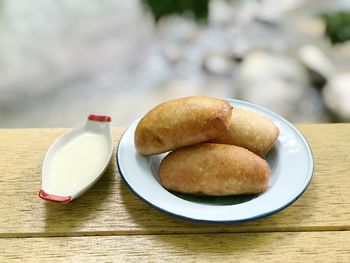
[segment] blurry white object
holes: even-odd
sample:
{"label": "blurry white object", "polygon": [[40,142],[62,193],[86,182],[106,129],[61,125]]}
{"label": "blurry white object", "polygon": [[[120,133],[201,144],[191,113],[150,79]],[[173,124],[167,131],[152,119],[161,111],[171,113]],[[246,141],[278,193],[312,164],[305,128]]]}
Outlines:
{"label": "blurry white object", "polygon": [[292,118],[299,101],[304,96],[305,90],[308,86],[308,79],[305,71],[301,65],[296,61],[284,55],[270,53],[262,51],[255,51],[248,54],[243,62],[238,78],[238,94],[239,98],[267,107],[281,115],[288,118]]}
{"label": "blurry white object", "polygon": [[350,121],[350,72],[346,72],[338,75],[331,79],[324,89],[323,94],[326,106],[342,121]]}
{"label": "blurry white object", "polygon": [[216,25],[223,24],[227,24],[231,22],[234,18],[234,8],[232,4],[227,1],[223,0],[211,0],[209,3],[209,15],[208,13],[209,18],[209,22],[212,24],[218,24]]}
{"label": "blurry white object", "polygon": [[208,54],[204,59],[203,64],[203,68],[208,72],[212,74],[219,75],[228,75],[232,74],[234,66],[234,63],[233,58],[228,57],[228,54],[213,53],[212,54]]}
{"label": "blurry white object", "polygon": [[329,59],[318,47],[311,45],[307,45],[300,48],[298,53],[301,60],[309,69],[319,74],[325,78],[326,79],[328,79],[332,77],[336,72],[335,68]]}

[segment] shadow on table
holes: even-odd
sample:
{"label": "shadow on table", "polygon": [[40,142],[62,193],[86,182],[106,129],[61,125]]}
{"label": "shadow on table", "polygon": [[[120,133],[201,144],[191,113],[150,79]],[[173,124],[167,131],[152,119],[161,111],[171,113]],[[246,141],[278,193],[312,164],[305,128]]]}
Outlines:
{"label": "shadow on table", "polygon": [[101,207],[105,202],[113,186],[113,182],[115,179],[115,166],[113,161],[111,161],[107,169],[98,182],[84,194],[75,200],[68,204],[58,204],[50,202],[45,202],[46,215],[45,222],[45,231],[52,233],[65,233],[77,231],[85,224],[88,224],[88,221],[96,217]]}

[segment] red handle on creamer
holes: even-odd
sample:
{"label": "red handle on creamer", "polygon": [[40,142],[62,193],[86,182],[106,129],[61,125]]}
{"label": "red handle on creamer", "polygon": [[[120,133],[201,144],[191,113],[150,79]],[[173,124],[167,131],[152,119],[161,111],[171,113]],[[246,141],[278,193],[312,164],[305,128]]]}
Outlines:
{"label": "red handle on creamer", "polygon": [[40,189],[39,193],[39,197],[45,200],[65,204],[65,203],[69,203],[71,200],[71,196],[59,196],[46,193],[44,190]]}

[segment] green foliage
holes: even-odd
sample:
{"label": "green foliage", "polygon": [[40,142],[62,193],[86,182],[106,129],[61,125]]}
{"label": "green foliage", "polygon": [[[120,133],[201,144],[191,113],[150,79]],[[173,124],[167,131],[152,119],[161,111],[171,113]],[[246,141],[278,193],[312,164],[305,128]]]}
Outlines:
{"label": "green foliage", "polygon": [[197,20],[202,20],[206,21],[208,16],[208,6],[209,0],[141,0],[151,11],[155,20],[158,21],[161,17],[166,16],[172,14],[182,14],[186,12],[192,13]]}
{"label": "green foliage", "polygon": [[344,42],[348,40],[350,40],[350,12],[338,12],[340,13],[328,14],[323,16],[324,19],[326,23],[326,34],[333,44]]}

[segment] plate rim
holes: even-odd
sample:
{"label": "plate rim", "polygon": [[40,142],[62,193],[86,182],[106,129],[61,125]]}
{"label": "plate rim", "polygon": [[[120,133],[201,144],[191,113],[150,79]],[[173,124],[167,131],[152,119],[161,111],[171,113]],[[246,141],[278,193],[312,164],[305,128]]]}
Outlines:
{"label": "plate rim", "polygon": [[255,221],[255,220],[264,218],[277,213],[283,210],[288,207],[300,198],[308,188],[312,180],[314,172],[314,158],[312,150],[309,143],[300,131],[292,124],[283,117],[276,113],[266,108],[256,104],[241,100],[237,99],[225,98],[221,98],[224,100],[235,103],[244,104],[252,107],[257,108],[270,114],[282,120],[286,124],[295,132],[297,133],[299,137],[303,142],[308,154],[307,154],[310,158],[310,172],[306,178],[306,183],[296,195],[290,200],[283,205],[275,209],[267,211],[267,212],[252,216],[241,219],[223,220],[203,219],[195,218],[175,213],[170,210],[167,210],[154,204],[146,199],[137,192],[128,182],[125,177],[123,173],[122,168],[119,162],[120,146],[123,138],[126,133],[133,124],[141,118],[141,117],[138,118],[127,127],[120,137],[118,144],[116,156],[116,161],[120,177],[131,191],[133,193],[141,200],[152,207],[160,211],[178,218],[193,222],[210,223],[216,224],[225,223],[237,223]]}

